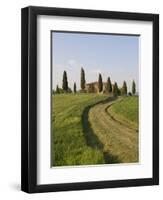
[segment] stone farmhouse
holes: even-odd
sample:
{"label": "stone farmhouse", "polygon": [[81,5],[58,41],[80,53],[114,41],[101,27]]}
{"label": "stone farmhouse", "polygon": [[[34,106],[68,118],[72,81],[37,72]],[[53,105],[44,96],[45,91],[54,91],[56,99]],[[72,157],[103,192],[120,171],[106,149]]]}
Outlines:
{"label": "stone farmhouse", "polygon": [[[98,82],[90,82],[92,83],[87,83],[85,87],[86,92],[89,93],[99,93],[98,84]],[[106,88],[106,84],[108,83],[104,82],[103,83],[103,89],[102,93],[107,93]]]}

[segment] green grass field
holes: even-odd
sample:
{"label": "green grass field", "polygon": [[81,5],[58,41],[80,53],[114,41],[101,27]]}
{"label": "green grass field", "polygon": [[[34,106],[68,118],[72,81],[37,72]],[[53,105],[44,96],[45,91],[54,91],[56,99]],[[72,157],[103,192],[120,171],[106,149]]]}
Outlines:
{"label": "green grass field", "polygon": [[85,165],[111,163],[119,163],[138,162],[138,131],[132,130],[132,127],[138,126],[138,97],[125,97],[119,100],[109,99],[107,95],[91,94],[55,94],[52,98],[52,166]]}
{"label": "green grass field", "polygon": [[139,100],[138,96],[133,96],[129,97],[126,97],[122,99],[123,100],[119,102],[114,104],[111,108],[111,112],[112,111],[119,116],[116,116],[121,119],[123,122],[123,120],[130,123],[131,124],[135,125],[135,127],[138,127],[139,113],[138,114],[139,106]]}
{"label": "green grass field", "polygon": [[52,158],[52,165],[55,166],[76,165],[100,164],[104,163],[103,153],[97,148],[92,148],[87,145],[86,137],[83,130],[82,115],[85,108],[107,98],[107,95],[85,94],[60,94],[58,95],[53,95],[52,100]]}

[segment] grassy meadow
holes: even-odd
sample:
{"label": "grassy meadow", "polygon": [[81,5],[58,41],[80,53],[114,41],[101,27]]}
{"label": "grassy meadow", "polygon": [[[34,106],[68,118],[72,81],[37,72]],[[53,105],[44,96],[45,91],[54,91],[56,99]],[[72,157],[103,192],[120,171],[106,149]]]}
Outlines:
{"label": "grassy meadow", "polygon": [[86,137],[84,133],[83,127],[82,116],[85,108],[107,98],[107,95],[87,94],[57,94],[52,97],[52,166],[75,165],[79,165],[86,164],[84,165],[93,164],[100,164],[104,163],[103,155],[101,151],[97,148],[93,149],[87,145]]}
{"label": "grassy meadow", "polygon": [[79,165],[104,164],[134,162],[138,162],[138,131],[134,131],[131,129],[138,129],[138,97],[134,96],[130,97],[123,97],[115,99],[108,98],[108,95],[100,94],[82,94],[78,93],[76,94],[56,94],[52,96],[52,166],[66,166]]}
{"label": "grassy meadow", "polygon": [[119,102],[114,104],[110,107],[110,111],[114,116],[122,121],[129,123],[132,126],[136,128],[138,128],[139,114],[139,100],[138,96],[132,96],[128,97],[125,97],[120,101]]}

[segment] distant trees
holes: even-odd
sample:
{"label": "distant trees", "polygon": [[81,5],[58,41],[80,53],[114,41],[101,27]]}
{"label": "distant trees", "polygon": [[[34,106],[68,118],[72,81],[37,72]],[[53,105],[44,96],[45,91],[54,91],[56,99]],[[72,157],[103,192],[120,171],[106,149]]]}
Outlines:
{"label": "distant trees", "polygon": [[132,94],[135,94],[136,92],[136,85],[134,80],[133,79],[132,86]]}
{"label": "distant trees", "polygon": [[59,94],[60,93],[58,85],[56,87],[56,93]]}
{"label": "distant trees", "polygon": [[76,83],[74,81],[74,87],[73,90],[74,88],[74,93],[76,93]]}
{"label": "distant trees", "polygon": [[[66,92],[61,88],[60,89],[58,85],[57,84],[56,89],[53,94],[61,94]],[[66,93],[68,92],[67,90]]]}
{"label": "distant trees", "polygon": [[119,91],[118,86],[116,81],[113,85],[112,92],[114,97],[117,97],[118,95],[118,89]]}
{"label": "distant trees", "polygon": [[110,77],[108,77],[106,85],[106,92],[111,93],[112,91],[112,86],[111,82]]}
{"label": "distant trees", "polygon": [[66,92],[68,91],[68,85],[67,74],[65,70],[63,73],[62,89]]}
{"label": "distant trees", "polygon": [[127,86],[126,81],[123,82],[122,91],[122,95],[127,95]]}
{"label": "distant trees", "polygon": [[71,88],[67,88],[69,89],[65,92],[69,93],[73,93],[72,92]]}
{"label": "distant trees", "polygon": [[81,68],[81,90],[84,91],[85,89],[85,82],[86,84],[85,77],[85,73],[83,68]]}
{"label": "distant trees", "polygon": [[[86,84],[85,76],[85,72],[82,66],[81,71],[81,83],[80,81],[81,90],[78,90],[79,92],[86,93],[100,93],[102,92],[111,94],[114,96],[118,96],[122,95],[126,96],[127,95],[131,96],[133,93],[133,96],[136,92],[136,85],[134,80],[133,79],[132,86],[132,92],[128,92],[127,85],[126,81],[123,82],[123,86],[119,88],[117,82],[116,82],[112,85],[110,78],[111,77],[108,77],[106,82],[103,83],[101,73],[99,73],[98,80],[98,82],[94,82]],[[63,73],[62,86],[62,88],[59,88],[59,85],[56,85],[56,88],[55,92],[53,89],[52,93],[54,94],[65,93],[73,93],[71,92],[77,93],[77,87],[76,82],[74,82],[72,89],[69,87],[68,86],[68,82],[67,73],[65,70]]]}
{"label": "distant trees", "polygon": [[103,86],[102,77],[100,73],[99,75],[98,82],[98,86],[99,92],[102,92],[103,90]]}

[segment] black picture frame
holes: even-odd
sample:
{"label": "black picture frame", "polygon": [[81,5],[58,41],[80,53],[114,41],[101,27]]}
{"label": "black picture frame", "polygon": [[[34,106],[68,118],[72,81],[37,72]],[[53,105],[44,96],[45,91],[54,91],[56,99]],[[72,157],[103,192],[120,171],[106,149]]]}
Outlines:
{"label": "black picture frame", "polygon": [[[132,13],[124,12],[103,11],[95,10],[69,9],[63,8],[38,7],[30,6],[30,7],[22,8],[21,15],[21,90],[21,159],[21,190],[30,193],[44,192],[61,191],[74,190],[93,189],[106,188],[125,187],[136,186],[159,185],[159,14]],[[46,15],[65,16],[91,18],[116,19],[146,21],[151,21],[153,24],[153,178],[145,178],[125,180],[102,181],[88,182],[55,184],[37,185],[37,114],[37,15]]]}

